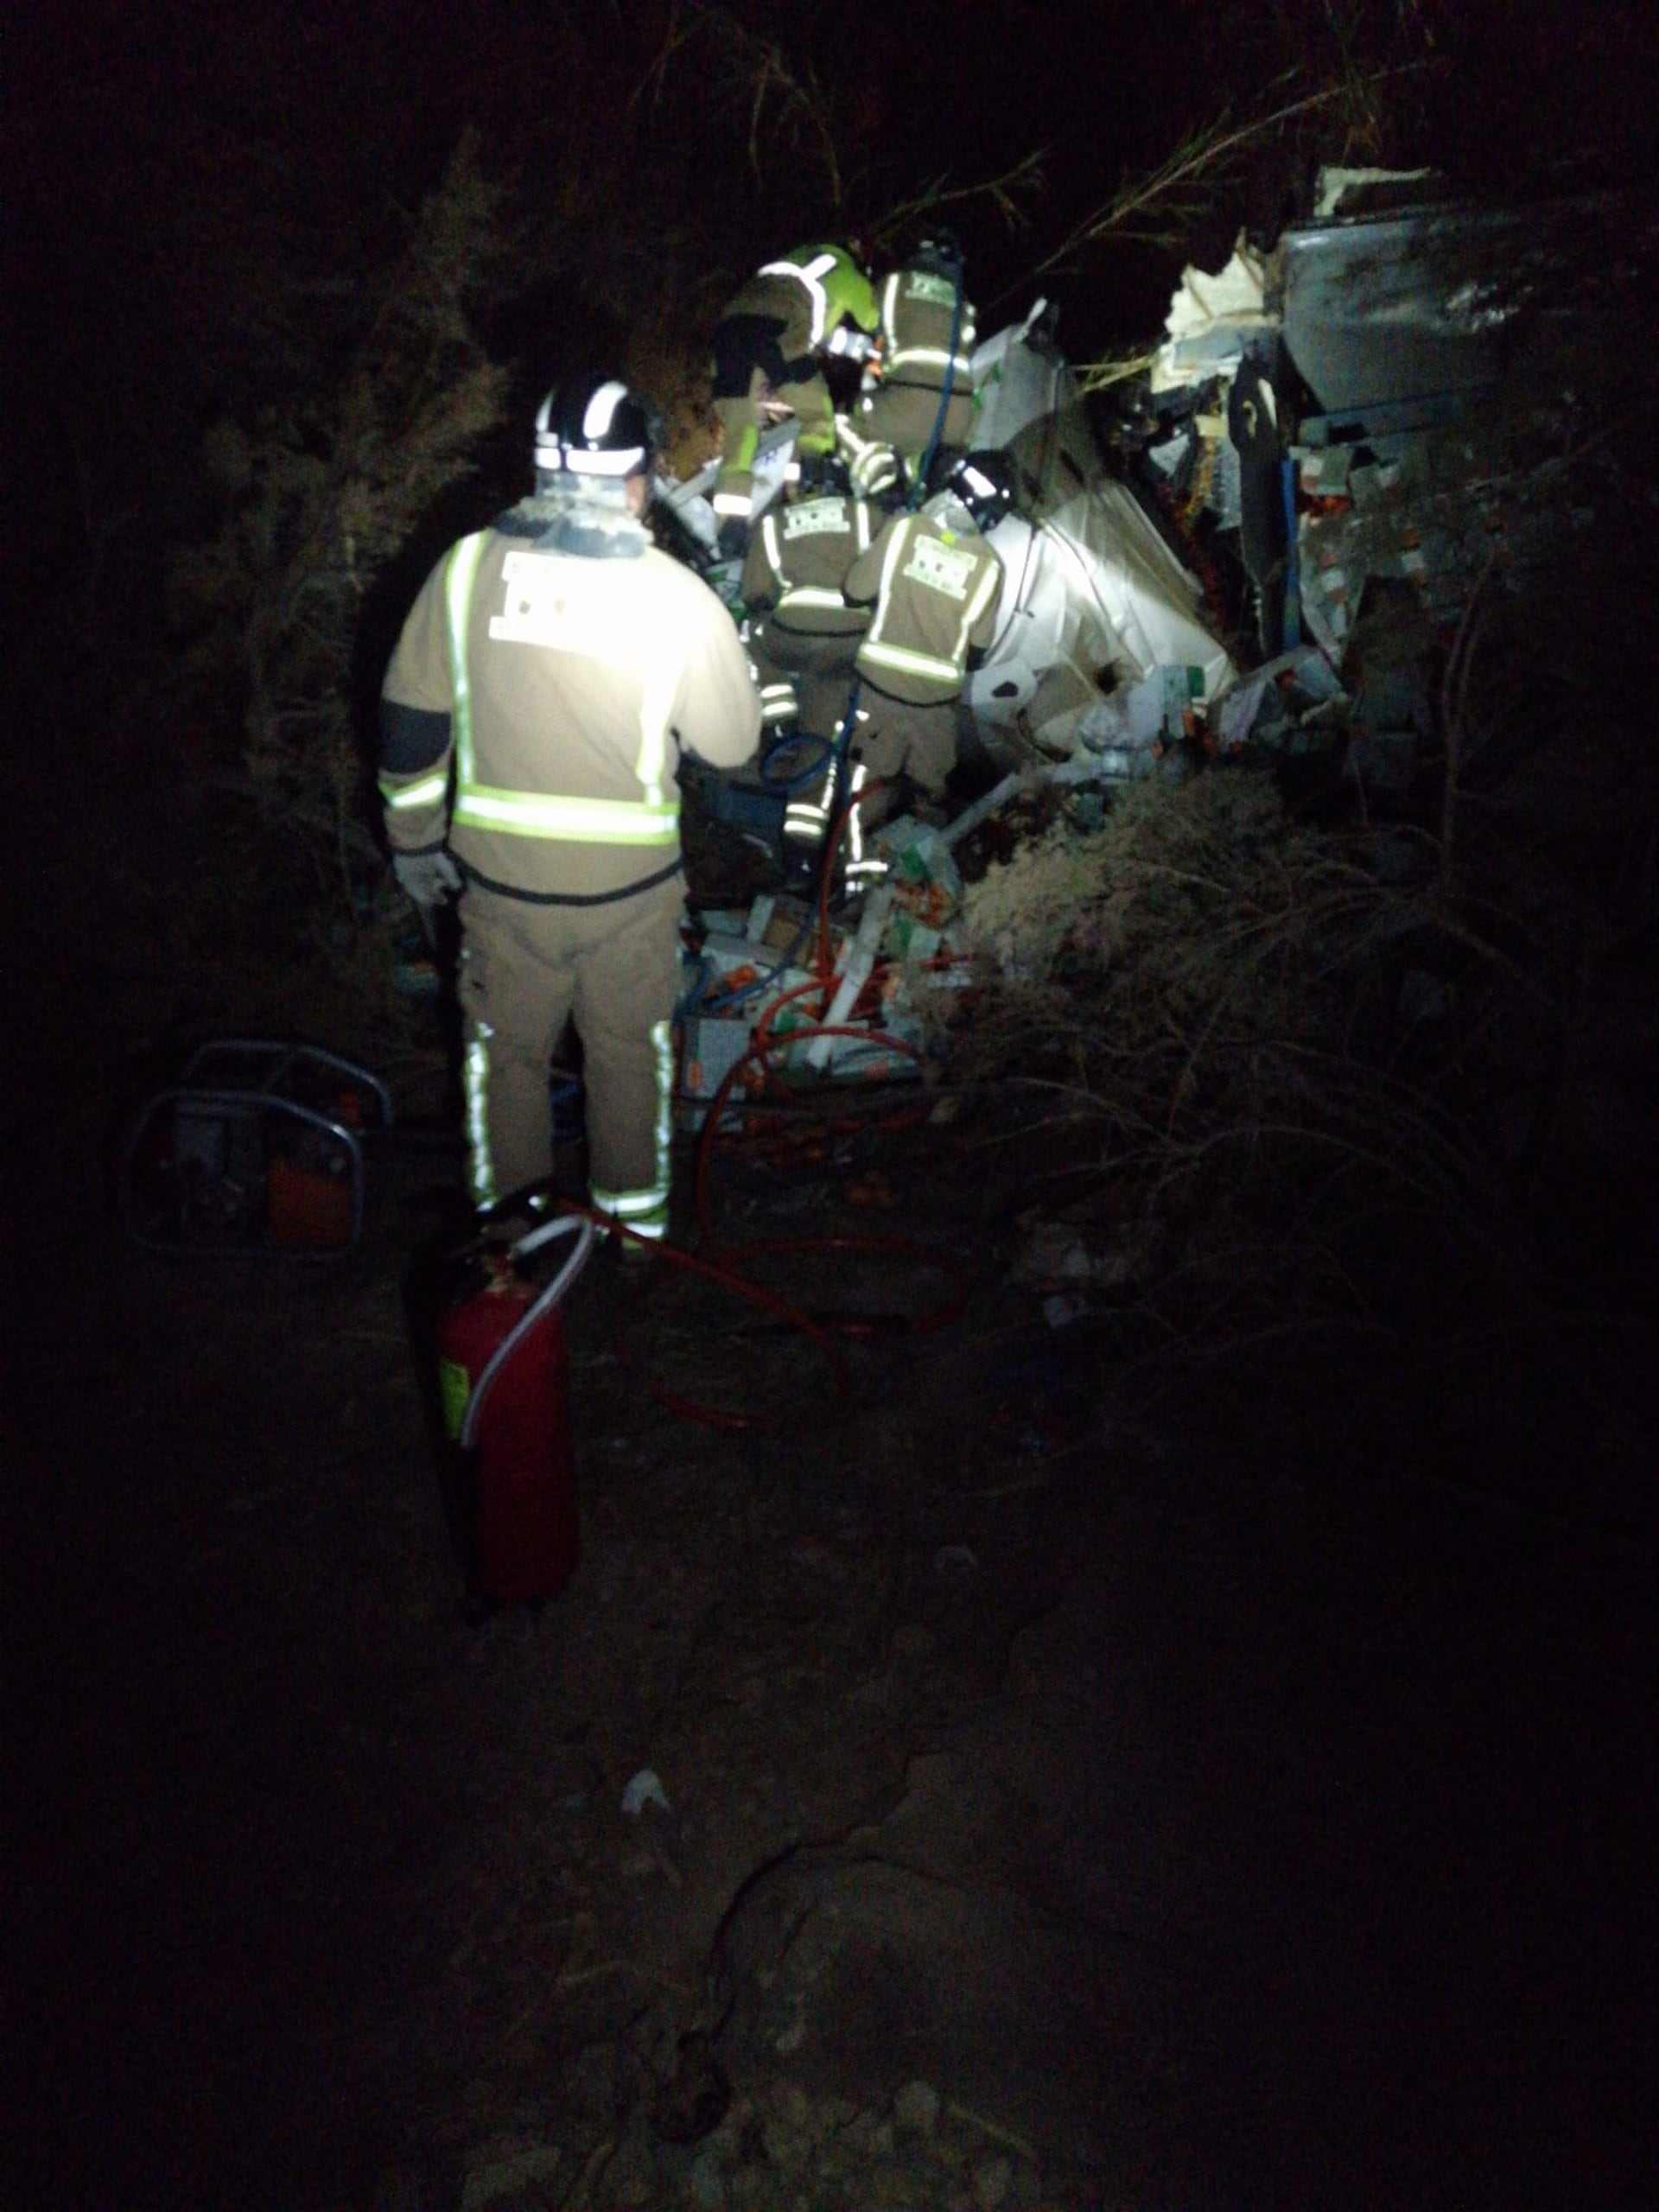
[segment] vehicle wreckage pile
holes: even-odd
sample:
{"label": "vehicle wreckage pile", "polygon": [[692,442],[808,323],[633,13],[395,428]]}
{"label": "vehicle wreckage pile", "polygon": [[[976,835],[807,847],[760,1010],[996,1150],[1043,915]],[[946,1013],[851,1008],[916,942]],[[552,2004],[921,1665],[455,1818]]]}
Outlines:
{"label": "vehicle wreckage pile", "polygon": [[[962,678],[956,737],[982,795],[963,806],[964,779],[853,845],[843,892],[833,849],[813,879],[703,916],[688,972],[683,1089],[691,1124],[776,1085],[912,1077],[947,1065],[957,1084],[1019,1084],[1045,1135],[1044,1223],[1020,1265],[1062,1319],[1126,1285],[1154,1297],[1171,1331],[1300,1313],[1373,1325],[1364,1247],[1383,1218],[1416,1223],[1419,1250],[1511,1251],[1516,1170],[1538,1141],[1560,1010],[1531,920],[1449,897],[1447,818],[1426,823],[1421,799],[1443,778],[1446,687],[1483,592],[1527,586],[1586,519],[1548,450],[1521,464],[1499,386],[1527,314],[1596,209],[1554,209],[1548,222],[1439,206],[1431,178],[1325,172],[1312,216],[1262,252],[1243,240],[1219,276],[1185,271],[1160,341],[1092,408],[1042,305],[972,352],[970,454],[1003,456],[1013,499],[984,529],[1001,574],[991,641]],[[703,779],[704,807],[789,870],[783,785],[798,787],[799,719],[753,772]],[[722,559],[715,464],[668,499],[735,616],[766,630],[742,597],[753,566]],[[798,501],[792,423],[760,434],[752,454],[754,523]],[[1313,817],[1286,806],[1283,771],[1301,756],[1323,799]],[[1234,569],[1231,619],[1214,588],[1217,552]],[[841,736],[859,728],[854,681]]]}

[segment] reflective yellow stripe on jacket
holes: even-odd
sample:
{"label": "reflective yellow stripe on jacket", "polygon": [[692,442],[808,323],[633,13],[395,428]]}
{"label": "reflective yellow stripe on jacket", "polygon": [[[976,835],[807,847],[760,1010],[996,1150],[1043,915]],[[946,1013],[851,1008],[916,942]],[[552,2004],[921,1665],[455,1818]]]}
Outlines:
{"label": "reflective yellow stripe on jacket", "polygon": [[810,344],[816,347],[823,341],[828,326],[830,305],[827,289],[822,280],[835,266],[835,255],[826,250],[804,264],[786,259],[763,264],[758,272],[760,276],[780,276],[800,284],[807,294],[810,309]]}
{"label": "reflective yellow stripe on jacket", "polygon": [[857,656],[858,666],[880,668],[944,684],[953,693],[962,683],[973,627],[1001,587],[1001,569],[992,561],[963,605],[949,657],[937,656],[890,642],[882,634],[893,609],[893,587],[899,564],[918,530],[914,521],[906,521],[895,529],[884,557],[875,617]]}
{"label": "reflective yellow stripe on jacket", "polygon": [[[882,377],[890,381],[919,380],[943,385],[944,370],[950,369],[952,383],[970,397],[973,386],[973,352],[976,341],[975,311],[964,300],[961,305],[957,349],[953,356],[948,346],[900,345],[899,328],[902,286],[913,292],[918,282],[912,273],[900,270],[889,276],[884,288],[881,308],[883,339]],[[955,313],[955,287],[946,279],[931,279],[926,298],[935,309],[949,317]],[[935,296],[931,288],[934,283],[943,287],[943,296]],[[928,372],[919,378],[917,372]]]}
{"label": "reflective yellow stripe on jacket", "polygon": [[445,591],[454,705],[456,786],[452,823],[481,830],[560,842],[649,847],[674,846],[679,836],[678,788],[665,785],[668,720],[671,707],[666,671],[659,677],[647,666],[640,713],[642,742],[633,766],[644,796],[634,801],[513,791],[480,783],[476,770],[467,659],[467,627],[474,584],[487,533],[476,533],[457,543],[447,564]]}

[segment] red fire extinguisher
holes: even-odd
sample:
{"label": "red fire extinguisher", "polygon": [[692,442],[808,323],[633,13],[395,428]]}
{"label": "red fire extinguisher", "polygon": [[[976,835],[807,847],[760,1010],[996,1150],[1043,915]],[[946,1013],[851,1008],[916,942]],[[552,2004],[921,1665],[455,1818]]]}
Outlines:
{"label": "red fire extinguisher", "polygon": [[[589,1257],[594,1224],[573,1214],[543,1224],[505,1249],[485,1243],[475,1253],[460,1294],[437,1319],[436,1340],[445,1427],[461,1462],[471,1571],[478,1596],[487,1603],[511,1603],[549,1598],[561,1588],[575,1567],[578,1549],[575,1489],[571,1452],[567,1363],[561,1300]],[[573,1240],[569,1255],[544,1287],[526,1279],[523,1264],[543,1246],[567,1236]]]}

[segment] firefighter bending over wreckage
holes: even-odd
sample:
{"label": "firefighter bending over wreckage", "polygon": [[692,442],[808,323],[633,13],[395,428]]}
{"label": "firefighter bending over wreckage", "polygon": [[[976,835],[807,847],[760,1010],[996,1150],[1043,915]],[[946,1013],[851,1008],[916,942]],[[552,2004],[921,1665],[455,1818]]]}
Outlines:
{"label": "firefighter bending over wreckage", "polygon": [[869,609],[849,605],[842,588],[849,571],[873,543],[882,518],[868,502],[852,493],[844,467],[833,457],[806,465],[801,480],[787,487],[785,505],[768,508],[754,531],[742,575],[741,596],[749,615],[749,647],[760,683],[766,735],[774,747],[800,734],[823,747],[824,773],[797,788],[785,804],[782,830],[790,857],[804,874],[814,873],[837,792],[833,747],[849,701],[857,646],[869,624]]}
{"label": "firefighter bending over wreckage", "polygon": [[926,458],[936,451],[959,453],[969,444],[975,412],[976,311],[964,296],[961,248],[952,234],[943,232],[924,243],[882,283],[879,299],[880,325],[876,353],[864,376],[865,391],[836,425],[837,441],[849,461],[855,487],[874,497],[901,483],[912,491]]}
{"label": "firefighter bending over wreckage", "polygon": [[[849,571],[842,588],[849,603],[874,607],[855,660],[859,683],[857,749],[870,776],[889,783],[902,773],[931,799],[939,796],[956,759],[956,705],[967,672],[993,643],[1001,581],[1001,562],[984,536],[1013,505],[1014,482],[1008,462],[998,453],[964,455],[944,469],[941,487],[916,512],[894,516]],[[865,827],[873,826],[887,811],[879,794],[862,809]]]}
{"label": "firefighter bending over wreckage", "polygon": [[864,359],[879,316],[869,278],[845,247],[822,245],[799,248],[760,269],[731,302],[712,332],[712,400],[725,442],[713,499],[721,556],[734,559],[744,553],[753,509],[753,467],[761,429],[787,416],[798,418],[797,459],[830,452],[836,441],[834,408],[823,364],[831,358]]}
{"label": "firefighter bending over wreckage", "polygon": [[644,523],[657,430],[654,410],[618,380],[602,380],[550,395],[536,420],[535,492],[486,530],[460,540],[429,575],[406,621],[384,683],[380,783],[397,880],[423,910],[460,890],[464,1085],[473,1198],[480,1206],[548,1178],[553,1160],[550,1065],[569,1015],[582,1040],[591,1199],[640,1236],[660,1236],[667,1227],[672,1060],[670,1027],[677,996],[683,897],[677,766],[682,746],[716,766],[737,766],[755,753],[760,710],[744,649],[725,607],[701,580],[650,543]]}

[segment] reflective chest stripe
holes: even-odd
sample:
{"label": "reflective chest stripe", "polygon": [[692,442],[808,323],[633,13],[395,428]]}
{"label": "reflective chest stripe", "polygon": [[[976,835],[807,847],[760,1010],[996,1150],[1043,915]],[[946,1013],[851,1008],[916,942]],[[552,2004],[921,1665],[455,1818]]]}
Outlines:
{"label": "reflective chest stripe", "polygon": [[[923,369],[938,371],[942,375],[948,366],[954,384],[961,385],[963,397],[970,391],[973,370],[971,350],[963,350],[953,356],[947,348],[914,346],[896,349],[884,359],[883,381],[905,382],[904,371]],[[967,346],[972,347],[972,330],[968,333]]]}
{"label": "reflective chest stripe", "polygon": [[[931,543],[913,521],[895,528],[884,556],[875,617],[857,656],[860,664],[870,664],[956,688],[960,686],[973,628],[983,614],[1000,585],[1001,569],[994,559],[987,562],[977,581],[963,593],[955,637],[947,657],[893,642],[885,633],[897,606],[894,584],[916,578],[914,568],[901,578],[899,566],[915,541]],[[941,591],[931,594],[944,601],[947,594]]]}
{"label": "reflective chest stripe", "polygon": [[835,265],[833,255],[819,255],[805,267],[791,261],[780,261],[761,266],[759,275],[783,276],[800,284],[807,293],[810,308],[810,344],[816,346],[822,342],[827,324],[829,308],[828,294],[821,278]]}
{"label": "reflective chest stripe", "polygon": [[787,581],[783,569],[775,512],[769,509],[761,520],[761,537],[766,561],[774,579],[780,589],[785,588]]}
{"label": "reflective chest stripe", "polygon": [[[644,682],[640,709],[640,743],[633,770],[643,790],[639,800],[619,800],[512,790],[482,783],[477,773],[467,650],[467,632],[475,581],[487,533],[476,533],[456,544],[446,566],[445,600],[453,696],[457,773],[453,823],[486,831],[556,841],[636,846],[672,846],[678,837],[678,792],[666,788],[668,728],[677,676],[670,658],[648,637],[638,639]],[[492,639],[552,650],[561,650],[552,629],[536,626],[536,569],[519,564],[545,561],[545,556],[510,552],[504,569],[510,610],[491,620]],[[580,650],[584,640],[579,630],[563,650]]]}
{"label": "reflective chest stripe", "polygon": [[[903,371],[921,369],[938,372],[942,376],[948,367],[953,382],[961,381],[966,390],[970,388],[973,372],[972,354],[976,337],[974,310],[963,301],[957,350],[953,355],[948,342],[954,307],[954,289],[946,279],[931,280],[941,288],[938,296],[931,290],[919,296],[931,315],[944,315],[945,343],[939,346],[901,343],[899,323],[904,313],[901,272],[890,276],[884,289],[881,315],[883,335],[882,380],[903,380]],[[907,280],[912,286],[918,281],[912,276]]]}
{"label": "reflective chest stripe", "polygon": [[861,624],[863,617],[861,610],[850,607],[840,590],[821,586],[802,585],[791,587],[785,591],[777,602],[776,613],[781,615],[787,612],[833,611],[840,613],[858,615]]}
{"label": "reflective chest stripe", "polygon": [[486,534],[480,531],[461,540],[450,553],[446,567],[445,600],[453,697],[458,780],[462,790],[475,780],[467,633],[474,585]]}
{"label": "reflective chest stripe", "polygon": [[677,805],[649,806],[637,802],[524,793],[473,785],[458,793],[453,817],[454,823],[488,831],[534,837],[548,841],[638,846],[672,845],[678,836]]}

